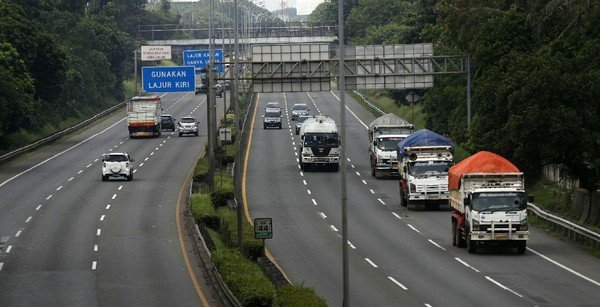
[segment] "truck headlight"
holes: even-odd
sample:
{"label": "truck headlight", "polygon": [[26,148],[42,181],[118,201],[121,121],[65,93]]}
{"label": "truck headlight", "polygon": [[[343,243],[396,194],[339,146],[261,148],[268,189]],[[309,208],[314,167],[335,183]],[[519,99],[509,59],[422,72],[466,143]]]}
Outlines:
{"label": "truck headlight", "polygon": [[522,220],[520,226],[519,224],[518,230],[523,231],[527,231],[528,229],[528,223],[527,219],[523,219],[525,220]]}
{"label": "truck headlight", "polygon": [[417,188],[416,190],[416,185],[412,183],[410,183],[409,188],[409,192],[416,192]]}
{"label": "truck headlight", "polygon": [[479,231],[480,229],[480,222],[477,220],[472,220],[472,229],[470,230],[475,231]]}

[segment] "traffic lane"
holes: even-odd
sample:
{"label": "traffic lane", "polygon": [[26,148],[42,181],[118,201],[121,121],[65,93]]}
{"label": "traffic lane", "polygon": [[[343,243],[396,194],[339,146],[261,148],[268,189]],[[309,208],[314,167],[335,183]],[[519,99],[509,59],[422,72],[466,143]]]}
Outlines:
{"label": "traffic lane", "polygon": [[179,189],[184,182],[185,176],[194,165],[206,141],[206,137],[172,137],[148,162],[143,168],[139,168],[132,185],[128,185],[111,204],[110,208],[104,211],[106,216],[102,225],[104,232],[99,241],[98,270],[98,295],[100,304],[110,306],[141,306],[174,304],[178,306],[196,306],[201,303],[189,276],[179,243],[175,214]]}
{"label": "traffic lane", "polygon": [[[248,193],[251,213],[253,217],[273,217],[274,231],[274,239],[268,241],[267,245],[293,282],[306,284],[312,287],[333,306],[341,305],[341,286],[331,280],[341,281],[341,242],[339,234],[330,227],[315,208],[308,190],[303,188],[302,173],[298,168],[289,128],[283,134],[278,131],[262,130],[260,124],[255,122],[248,174]],[[379,285],[381,277],[370,269],[368,264],[361,263],[351,255],[351,261],[360,264],[351,268],[350,274],[357,276],[356,280],[352,280],[351,303],[361,305],[374,304],[382,306],[392,305],[399,301],[409,302],[409,305],[418,306],[422,305],[393,285]],[[268,95],[261,95],[261,102],[278,98]]]}
{"label": "traffic lane", "polygon": [[[513,272],[507,272],[507,276],[512,276],[509,274],[517,274],[517,272],[531,272],[531,278],[524,278],[523,273],[517,276],[520,282],[515,282],[508,278],[503,278],[494,274],[494,270],[482,272],[489,274],[494,281],[497,279],[503,281],[502,285],[508,285],[513,289],[526,293],[533,293],[526,296],[534,302],[555,301],[560,303],[562,298],[555,295],[561,292],[546,285],[534,290],[532,286],[527,287],[527,285],[539,280],[539,274],[543,274],[546,280],[560,280],[560,267],[551,268],[547,267],[539,267],[539,269],[533,270],[531,269],[540,264],[540,258],[530,257],[526,261],[520,260],[516,261],[510,258],[503,257],[477,264],[481,267],[490,267],[488,262],[492,262],[502,273],[504,267],[519,267]],[[448,221],[450,214],[448,211],[436,212],[431,213],[436,218],[425,218],[419,219],[420,212],[407,212],[405,208],[398,209],[404,211],[410,216],[418,219],[413,224],[420,228],[426,229],[434,234],[434,236],[449,233],[448,227],[442,227],[446,224],[449,225]],[[595,301],[596,297],[587,295],[590,291],[594,291],[595,283],[589,282],[575,274],[571,274],[570,278],[571,286],[575,289],[579,289],[583,292],[577,296],[583,300],[577,303],[585,304],[590,302],[588,297]],[[474,255],[462,256],[468,259],[468,263],[473,263],[473,261],[481,261],[483,258]],[[397,191],[397,181],[390,184],[390,190]],[[365,160],[362,167],[367,169],[368,165]],[[421,228],[421,221],[429,224]],[[533,239],[530,246],[536,243]],[[582,282],[587,282],[587,284],[581,285]],[[580,258],[586,259],[579,254]],[[596,271],[599,266],[595,266]],[[440,242],[448,242],[444,240]],[[533,251],[530,249],[528,253]],[[583,260],[586,263],[590,262]],[[473,256],[475,260],[471,259]]]}

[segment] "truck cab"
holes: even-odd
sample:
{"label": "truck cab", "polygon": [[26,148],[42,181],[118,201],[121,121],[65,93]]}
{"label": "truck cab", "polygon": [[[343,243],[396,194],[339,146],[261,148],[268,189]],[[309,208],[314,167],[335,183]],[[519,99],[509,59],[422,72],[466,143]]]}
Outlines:
{"label": "truck cab", "polygon": [[406,138],[410,134],[385,134],[374,137],[370,148],[371,170],[371,175],[376,178],[380,178],[386,174],[390,176],[398,176],[399,172],[397,154],[397,144]]}
{"label": "truck cab", "polygon": [[300,136],[301,140],[299,148],[299,163],[302,170],[307,171],[318,167],[322,168],[327,167],[337,172],[339,168],[340,142],[336,124],[334,120],[326,116],[319,115],[305,120],[300,129]]}

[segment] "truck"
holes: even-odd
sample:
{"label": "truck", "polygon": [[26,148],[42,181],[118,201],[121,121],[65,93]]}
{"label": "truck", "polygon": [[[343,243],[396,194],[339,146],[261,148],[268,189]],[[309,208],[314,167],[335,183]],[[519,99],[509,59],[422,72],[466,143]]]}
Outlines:
{"label": "truck", "polygon": [[448,203],[448,169],[453,165],[453,159],[454,145],[448,138],[426,129],[422,129],[413,133],[397,145],[397,154],[399,162],[400,181],[399,179],[400,204],[406,207],[410,210],[421,209],[432,209],[449,208]]}
{"label": "truck", "polygon": [[340,142],[337,127],[335,121],[331,118],[323,115],[319,115],[305,120],[300,129],[299,164],[303,171],[308,171],[314,168],[328,168],[336,172],[339,170]]}
{"label": "truck", "polygon": [[135,96],[126,102],[127,120],[129,135],[131,138],[144,137],[144,136],[157,137],[161,135],[161,115],[162,111],[161,102],[161,98],[157,95],[147,95],[145,96]]}
{"label": "truck", "polygon": [[[525,253],[526,243],[529,238],[529,231],[527,219],[527,205],[523,173],[508,160],[494,153],[482,151],[471,156],[450,168],[449,173],[450,204],[452,208],[452,245],[459,247],[466,247],[469,253],[475,253],[480,245],[490,245],[516,247],[517,253],[521,254]],[[528,201],[532,202],[534,197],[530,196]]]}
{"label": "truck", "polygon": [[404,139],[414,131],[414,126],[403,119],[392,113],[388,113],[374,120],[369,126],[368,132],[369,140],[369,150],[371,173],[372,176],[378,179],[383,177],[398,176],[397,144]]}

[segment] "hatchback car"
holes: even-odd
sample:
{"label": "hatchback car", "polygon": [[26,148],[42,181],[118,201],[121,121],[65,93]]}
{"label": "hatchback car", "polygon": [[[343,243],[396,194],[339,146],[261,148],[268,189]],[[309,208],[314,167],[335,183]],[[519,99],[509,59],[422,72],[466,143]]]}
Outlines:
{"label": "hatchback car", "polygon": [[164,130],[168,130],[175,131],[176,127],[175,128],[175,123],[173,118],[172,115],[168,114],[165,114],[161,115],[161,129]]}
{"label": "hatchback car", "polygon": [[310,110],[307,105],[308,104],[302,103],[297,103],[293,105],[291,114],[291,118],[292,120],[296,120],[300,115],[308,115]]}
{"label": "hatchback car", "polygon": [[193,117],[182,117],[179,123],[178,124],[178,133],[180,137],[184,135],[185,134],[193,134],[198,137],[198,121]]}
{"label": "hatchback car", "polygon": [[108,179],[113,177],[124,178],[128,181],[131,181],[133,178],[133,164],[134,160],[125,152],[121,153],[111,153],[105,156],[102,160],[102,181],[107,181]]}

